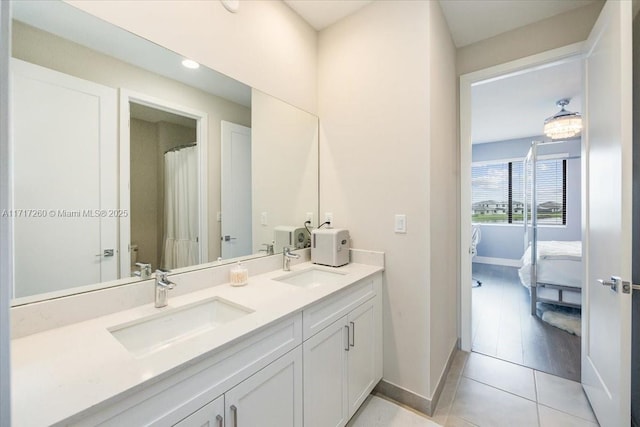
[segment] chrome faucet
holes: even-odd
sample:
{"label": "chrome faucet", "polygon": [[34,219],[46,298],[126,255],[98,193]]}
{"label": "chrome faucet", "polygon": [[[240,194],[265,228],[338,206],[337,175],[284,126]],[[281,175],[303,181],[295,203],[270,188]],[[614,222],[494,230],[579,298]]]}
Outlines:
{"label": "chrome faucet", "polygon": [[168,273],[171,271],[156,269],[155,286],[155,308],[161,308],[167,306],[168,302],[168,291],[175,288],[176,284],[172,282],[168,279]]}
{"label": "chrome faucet", "polygon": [[292,253],[290,248],[288,247],[283,247],[283,270],[286,271],[290,271],[290,262],[292,258],[297,259],[301,256],[300,255]]}
{"label": "chrome faucet", "polygon": [[138,271],[133,272],[133,275],[139,277],[144,280],[144,279],[148,279],[151,277],[152,271],[152,267],[150,263],[136,263],[135,265],[139,267],[141,269]]}
{"label": "chrome faucet", "polygon": [[268,255],[273,255],[274,253],[274,246],[275,245],[266,243],[261,245],[266,247],[264,248],[266,249],[260,249],[260,252],[265,252],[267,256]]}

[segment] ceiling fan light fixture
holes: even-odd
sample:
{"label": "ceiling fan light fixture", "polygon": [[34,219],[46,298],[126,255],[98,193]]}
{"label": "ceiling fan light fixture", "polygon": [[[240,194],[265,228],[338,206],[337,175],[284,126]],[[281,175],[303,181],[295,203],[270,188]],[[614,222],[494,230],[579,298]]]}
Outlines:
{"label": "ceiling fan light fixture", "polygon": [[544,125],[544,134],[553,140],[569,138],[579,135],[582,129],[582,119],[580,113],[567,111],[564,107],[570,103],[570,99],[565,98],[557,101],[556,105],[562,109],[559,112],[545,120]]}

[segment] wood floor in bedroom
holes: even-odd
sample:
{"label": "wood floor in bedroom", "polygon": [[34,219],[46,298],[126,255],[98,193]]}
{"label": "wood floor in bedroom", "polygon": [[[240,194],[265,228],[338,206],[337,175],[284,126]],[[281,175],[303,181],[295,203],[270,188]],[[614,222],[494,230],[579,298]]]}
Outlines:
{"label": "wood floor in bedroom", "polygon": [[480,353],[575,381],[580,381],[581,338],[542,322],[537,316],[530,316],[529,291],[521,285],[516,268],[473,263],[473,278],[482,281],[482,286],[472,289],[472,351]]}

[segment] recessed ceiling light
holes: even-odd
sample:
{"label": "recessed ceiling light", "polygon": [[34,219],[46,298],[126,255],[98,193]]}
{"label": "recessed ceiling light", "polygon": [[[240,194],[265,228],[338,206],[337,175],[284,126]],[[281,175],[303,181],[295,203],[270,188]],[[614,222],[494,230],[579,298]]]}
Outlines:
{"label": "recessed ceiling light", "polygon": [[182,65],[187,68],[192,69],[198,69],[200,65],[200,64],[193,60],[189,59],[186,59],[182,61]]}

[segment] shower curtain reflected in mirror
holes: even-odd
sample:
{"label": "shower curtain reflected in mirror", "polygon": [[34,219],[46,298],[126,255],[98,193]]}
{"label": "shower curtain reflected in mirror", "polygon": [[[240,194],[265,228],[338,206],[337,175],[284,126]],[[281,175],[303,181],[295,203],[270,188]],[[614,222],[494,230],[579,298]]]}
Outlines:
{"label": "shower curtain reflected in mirror", "polygon": [[198,155],[196,144],[171,150],[164,154],[165,184],[165,213],[162,260],[161,264],[164,269],[172,269],[194,265],[199,263],[198,232],[199,226],[198,219],[198,178],[197,163]]}

